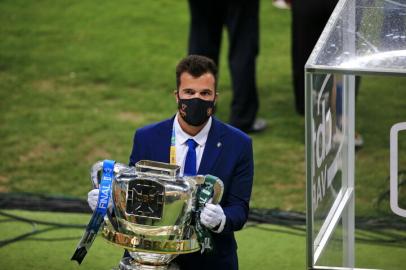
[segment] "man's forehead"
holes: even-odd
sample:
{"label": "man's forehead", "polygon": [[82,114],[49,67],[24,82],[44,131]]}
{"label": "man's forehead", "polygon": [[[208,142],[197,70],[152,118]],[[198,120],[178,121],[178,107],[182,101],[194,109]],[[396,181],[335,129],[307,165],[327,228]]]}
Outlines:
{"label": "man's forehead", "polygon": [[194,88],[195,90],[202,89],[209,89],[215,91],[215,78],[212,73],[207,72],[199,76],[194,76],[191,74],[187,72],[183,72],[180,77],[180,88]]}

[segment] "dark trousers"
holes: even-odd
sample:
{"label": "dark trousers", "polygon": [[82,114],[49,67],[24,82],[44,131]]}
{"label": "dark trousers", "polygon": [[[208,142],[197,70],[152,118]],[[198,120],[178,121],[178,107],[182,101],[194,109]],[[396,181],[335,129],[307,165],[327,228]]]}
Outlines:
{"label": "dark trousers", "polygon": [[295,98],[295,106],[296,110],[299,114],[304,115],[304,66],[324,28],[338,0],[292,0],[292,56],[293,78],[293,82]]}
{"label": "dark trousers", "polygon": [[229,42],[229,48],[228,61],[231,74],[233,94],[231,106],[230,124],[243,130],[248,130],[252,125],[255,120],[259,105],[256,83],[256,57],[259,51],[259,0],[189,0],[191,19],[189,39],[189,54],[197,54],[206,56],[214,60],[218,66],[221,43],[223,26],[227,27]]}
{"label": "dark trousers", "polygon": [[225,253],[219,253],[208,255],[201,255],[200,251],[190,254],[180,255],[175,259],[176,263],[180,266],[180,270],[238,270],[238,260],[237,256],[236,251],[229,254]]}

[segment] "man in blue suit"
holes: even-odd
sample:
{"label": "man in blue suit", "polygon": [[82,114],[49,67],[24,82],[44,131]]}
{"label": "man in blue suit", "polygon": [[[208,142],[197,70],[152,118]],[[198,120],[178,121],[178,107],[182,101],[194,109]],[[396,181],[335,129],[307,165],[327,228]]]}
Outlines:
{"label": "man in blue suit", "polygon": [[[171,163],[175,163],[181,167],[181,174],[210,174],[218,177],[224,182],[224,195],[219,205],[207,203],[200,216],[201,223],[211,230],[215,249],[212,254],[203,254],[199,252],[178,256],[175,260],[182,270],[191,269],[223,269],[238,269],[237,246],[234,236],[234,231],[241,230],[248,218],[249,203],[253,179],[253,164],[252,143],[250,138],[239,130],[221,122],[213,117],[217,95],[217,67],[211,59],[203,56],[192,55],[181,60],[176,69],[177,88],[175,95],[178,106],[178,112],[174,117],[139,129],[135,133],[133,147],[130,158],[130,166],[143,159]],[[187,156],[192,149],[196,159],[192,162],[187,161]]]}

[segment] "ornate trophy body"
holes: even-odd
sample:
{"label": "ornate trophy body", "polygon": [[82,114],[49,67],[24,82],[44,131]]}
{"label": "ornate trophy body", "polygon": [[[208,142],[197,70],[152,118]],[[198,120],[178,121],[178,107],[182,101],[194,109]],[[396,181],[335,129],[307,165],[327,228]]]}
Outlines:
{"label": "ornate trophy body", "polygon": [[[220,179],[210,176],[179,177],[179,166],[145,160],[137,163],[135,167],[131,167],[118,163],[114,163],[114,177],[112,184],[113,213],[108,215],[101,230],[102,236],[111,243],[129,251],[131,258],[123,258],[120,262],[119,269],[167,269],[170,261],[180,254],[190,253],[200,250],[201,244],[196,229],[196,212],[199,208],[199,200],[208,195],[207,190],[213,190],[209,196],[213,198],[213,203],[218,203],[221,199],[223,191],[223,184]],[[104,162],[98,162],[93,165],[91,172],[92,183],[95,188],[99,187],[100,177]],[[205,190],[201,187],[209,185],[209,189]]]}

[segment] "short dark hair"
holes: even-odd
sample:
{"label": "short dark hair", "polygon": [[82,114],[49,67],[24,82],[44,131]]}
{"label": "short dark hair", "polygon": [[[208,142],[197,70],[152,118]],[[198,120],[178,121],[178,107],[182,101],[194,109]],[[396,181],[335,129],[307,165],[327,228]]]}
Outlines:
{"label": "short dark hair", "polygon": [[217,87],[217,67],[214,61],[207,57],[199,55],[189,55],[181,60],[178,64],[176,68],[176,76],[177,90],[179,90],[180,82],[180,77],[182,73],[186,72],[190,74],[194,77],[199,77],[206,73],[210,73],[214,76],[215,82],[215,91]]}

